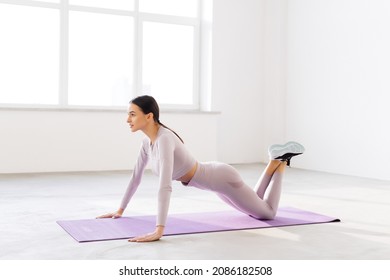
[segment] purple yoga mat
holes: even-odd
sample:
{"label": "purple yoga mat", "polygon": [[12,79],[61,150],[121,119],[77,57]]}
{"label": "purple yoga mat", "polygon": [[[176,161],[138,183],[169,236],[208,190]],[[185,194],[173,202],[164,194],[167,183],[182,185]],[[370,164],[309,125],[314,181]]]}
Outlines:
{"label": "purple yoga mat", "polygon": [[[229,211],[175,214],[169,215],[165,231],[164,236],[171,235],[188,234],[250,229],[289,226],[321,223],[336,222],[341,221],[338,219],[311,212],[289,207],[279,209],[276,217],[272,220],[258,220],[237,211]],[[56,221],[62,228],[78,242],[86,242],[121,239],[126,239],[153,231],[155,226],[155,215],[149,215],[147,216],[124,217],[116,219],[98,219],[68,220]]]}

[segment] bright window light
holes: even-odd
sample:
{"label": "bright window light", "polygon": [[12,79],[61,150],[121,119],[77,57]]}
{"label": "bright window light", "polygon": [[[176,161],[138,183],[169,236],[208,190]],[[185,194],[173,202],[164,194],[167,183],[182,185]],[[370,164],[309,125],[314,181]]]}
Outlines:
{"label": "bright window light", "polygon": [[1,40],[0,47],[0,103],[31,104],[58,104],[59,74],[59,10],[43,8],[14,5],[0,4],[0,36]]}
{"label": "bright window light", "polygon": [[90,105],[113,106],[127,104],[132,95],[133,87],[133,20],[129,17],[71,11],[69,19],[69,84],[68,103],[71,105]]}
{"label": "bright window light", "polygon": [[130,10],[134,10],[134,0],[69,0],[69,4],[74,5],[86,6],[91,7],[95,7],[113,9]]}
{"label": "bright window light", "polygon": [[125,107],[131,99],[140,94],[149,94],[155,96],[162,108],[177,109],[199,109],[199,90],[205,88],[200,85],[201,70],[204,64],[200,53],[203,49],[200,40],[203,29],[199,8],[202,0],[20,0],[14,1],[0,0],[0,107],[53,107],[64,108],[81,106],[85,109],[107,107]]}
{"label": "bright window light", "polygon": [[191,104],[193,101],[193,90],[194,60],[193,58],[194,48],[194,28],[190,26],[186,26],[151,22],[144,22],[143,27],[142,72],[142,79],[143,93],[155,96],[160,103],[171,104]]}
{"label": "bright window light", "polygon": [[33,0],[36,1],[42,2],[55,3],[60,3],[61,0]]}
{"label": "bright window light", "polygon": [[189,17],[196,17],[198,10],[198,0],[139,0],[140,11],[143,12],[161,14],[178,16]]}

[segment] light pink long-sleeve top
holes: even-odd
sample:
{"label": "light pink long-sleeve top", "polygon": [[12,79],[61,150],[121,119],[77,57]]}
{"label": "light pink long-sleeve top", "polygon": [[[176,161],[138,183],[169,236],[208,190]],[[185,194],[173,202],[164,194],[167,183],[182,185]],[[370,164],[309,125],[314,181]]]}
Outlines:
{"label": "light pink long-sleeve top", "polygon": [[176,135],[168,129],[160,126],[155,142],[152,144],[147,137],[143,140],[139,155],[134,168],[132,176],[122,200],[120,208],[125,209],[140,184],[144,171],[149,161],[153,173],[159,177],[158,206],[156,225],[160,225],[164,226],[166,223],[172,189],[172,181],[180,178],[183,176],[195,165],[196,161]]}

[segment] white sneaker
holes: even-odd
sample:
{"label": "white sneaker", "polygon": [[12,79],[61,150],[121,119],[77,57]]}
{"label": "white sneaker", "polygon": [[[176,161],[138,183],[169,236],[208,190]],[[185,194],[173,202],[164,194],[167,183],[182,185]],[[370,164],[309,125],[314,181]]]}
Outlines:
{"label": "white sneaker", "polygon": [[284,145],[276,144],[270,146],[268,150],[270,158],[273,159],[277,159],[282,161],[286,161],[288,166],[290,166],[290,161],[292,157],[302,154],[305,150],[305,148],[300,144],[296,142],[292,141],[285,143]]}

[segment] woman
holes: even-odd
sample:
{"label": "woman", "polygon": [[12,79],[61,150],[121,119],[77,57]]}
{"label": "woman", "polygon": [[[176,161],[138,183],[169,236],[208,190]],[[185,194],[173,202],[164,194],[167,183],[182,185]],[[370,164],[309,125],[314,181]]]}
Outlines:
{"label": "woman", "polygon": [[[135,237],[128,241],[133,242],[143,242],[159,240],[163,236],[165,223],[166,223],[172,187],[172,180],[180,181],[184,185],[215,192],[223,201],[240,211],[258,219],[273,219],[276,214],[281,193],[281,183],[284,170],[289,163],[291,158],[304,152],[303,146],[295,142],[289,142],[284,145],[274,145],[269,148],[270,161],[254,189],[251,188],[244,183],[239,174],[232,166],[219,162],[200,163],[195,160],[185,147],[181,138],[172,130],[159,121],[159,106],[152,96],[138,96],[130,102],[127,121],[132,132],[141,131],[147,136],[143,141],[132,176],[119,208],[116,212],[106,214],[97,218],[117,218],[121,217],[129,202],[140,184],[143,172],[148,162],[150,162],[153,173],[159,176],[158,211],[155,231],[144,235]],[[267,189],[269,194],[264,198]]]}

